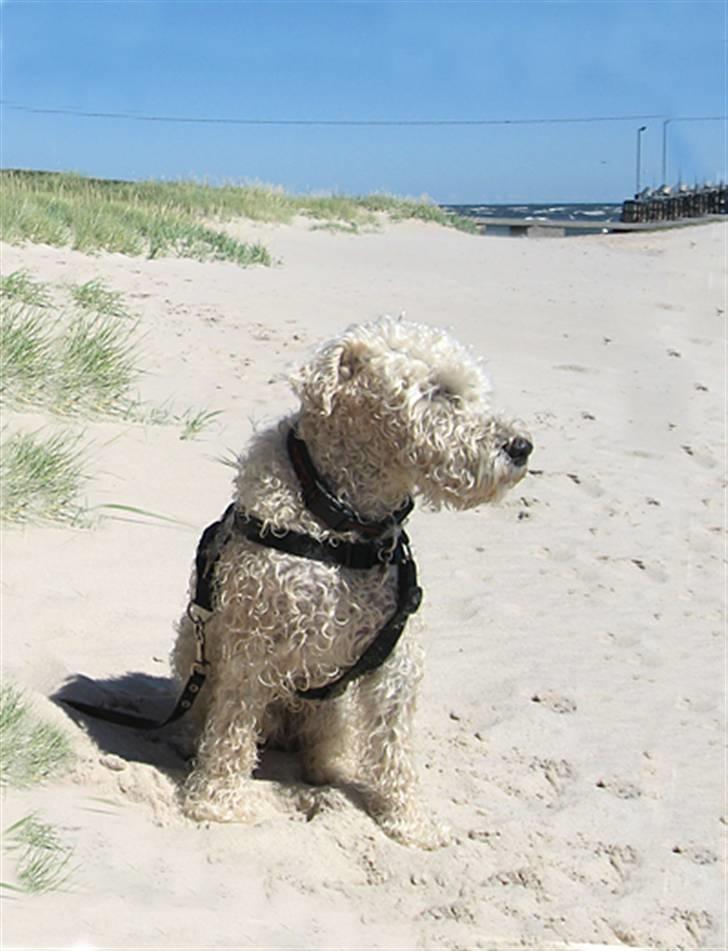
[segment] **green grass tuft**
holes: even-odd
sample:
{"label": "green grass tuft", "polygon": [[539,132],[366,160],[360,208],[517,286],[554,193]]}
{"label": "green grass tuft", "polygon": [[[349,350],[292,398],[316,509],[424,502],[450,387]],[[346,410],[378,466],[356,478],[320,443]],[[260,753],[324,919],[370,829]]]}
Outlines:
{"label": "green grass tuft", "polygon": [[0,442],[0,520],[23,523],[47,520],[78,523],[83,517],[84,509],[77,498],[85,479],[83,454],[79,445],[80,437],[63,431],[43,437],[40,433],[17,433]]}
{"label": "green grass tuft", "polygon": [[69,867],[73,852],[73,847],[64,844],[56,829],[34,812],[29,814],[5,831],[3,835],[5,850],[18,855],[16,867],[17,885],[3,883],[4,888],[31,894],[42,894],[62,889],[68,882],[73,870]]}
{"label": "green grass tuft", "polygon": [[43,401],[50,368],[54,361],[52,339],[48,331],[46,315],[41,311],[19,304],[3,308],[0,323],[0,398],[25,403]]}
{"label": "green grass tuft", "polygon": [[138,374],[136,349],[132,339],[135,327],[119,324],[118,318],[102,313],[82,313],[67,321],[49,321],[45,311],[16,304],[4,307],[0,324],[0,365],[2,372],[0,400],[17,404],[44,406],[63,414],[117,414],[125,412],[129,402],[128,391]]}
{"label": "green grass tuft", "polygon": [[196,412],[190,409],[180,416],[179,419],[183,426],[182,432],[180,436],[180,440],[192,440],[214,421],[217,417],[221,415],[221,411],[217,410],[203,410]]}
{"label": "green grass tuft", "polygon": [[44,781],[61,772],[69,765],[72,757],[70,743],[67,737],[57,728],[38,719],[32,712],[23,694],[13,686],[5,683],[0,686],[0,788],[11,787],[23,788]]}
{"label": "green grass tuft", "polygon": [[71,296],[76,305],[84,311],[111,317],[128,317],[129,313],[125,305],[121,294],[106,287],[101,280],[95,279],[80,285],[71,286]]}
{"label": "green grass tuft", "polygon": [[0,277],[0,300],[10,300],[18,303],[40,308],[47,307],[51,302],[47,285],[32,279],[31,275],[26,270],[18,270],[6,276]]}
{"label": "green grass tuft", "polygon": [[135,349],[131,339],[131,330],[122,328],[115,320],[102,316],[76,318],[56,344],[56,362],[51,390],[53,409],[62,413],[83,412],[113,414],[122,410],[125,397],[137,373]]}

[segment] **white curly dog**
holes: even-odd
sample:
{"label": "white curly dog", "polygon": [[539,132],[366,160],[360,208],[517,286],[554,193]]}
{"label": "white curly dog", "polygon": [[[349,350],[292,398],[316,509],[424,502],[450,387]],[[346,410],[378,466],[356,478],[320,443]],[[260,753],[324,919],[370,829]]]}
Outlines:
{"label": "white curly dog", "polygon": [[[479,360],[449,334],[433,327],[387,317],[352,328],[323,347],[293,380],[301,410],[254,437],[247,453],[239,458],[233,511],[245,521],[251,515],[259,530],[258,538],[234,531],[225,544],[214,570],[215,608],[204,629],[209,677],[189,715],[196,733],[194,766],[183,788],[183,811],[195,820],[256,821],[261,783],[252,779],[262,744],[275,743],[300,750],[306,780],[318,784],[334,781],[341,758],[354,762],[370,813],[388,835],[403,843],[432,849],[443,842],[439,829],[418,804],[410,740],[421,662],[420,648],[409,625],[386,660],[326,699],[302,698],[301,692],[330,684],[354,665],[396,612],[400,601],[398,565],[380,554],[392,552],[402,536],[401,520],[410,496],[420,496],[432,506],[464,509],[495,500],[525,476],[531,444],[523,430],[491,413],[489,381]],[[384,532],[372,543],[349,521],[334,529],[311,510],[290,453],[291,430],[304,446],[317,476],[347,511]],[[380,559],[373,567],[354,567],[285,551],[285,539],[295,532],[316,546],[379,545]],[[195,657],[195,627],[187,615],[181,620],[171,662],[178,680],[186,682]]]}

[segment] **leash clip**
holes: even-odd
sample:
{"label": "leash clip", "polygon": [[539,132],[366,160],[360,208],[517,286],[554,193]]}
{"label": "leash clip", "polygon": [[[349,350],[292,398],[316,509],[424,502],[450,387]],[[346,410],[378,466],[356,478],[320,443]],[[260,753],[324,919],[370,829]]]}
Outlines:
{"label": "leash clip", "polygon": [[195,661],[193,665],[193,670],[200,672],[210,664],[205,655],[205,626],[209,619],[212,615],[212,611],[207,611],[199,605],[191,601],[188,604],[186,612],[187,616],[193,625],[195,641]]}
{"label": "leash clip", "polygon": [[394,521],[388,533],[378,540],[377,557],[383,564],[388,565],[392,564],[395,559],[397,551],[401,544],[401,526]]}

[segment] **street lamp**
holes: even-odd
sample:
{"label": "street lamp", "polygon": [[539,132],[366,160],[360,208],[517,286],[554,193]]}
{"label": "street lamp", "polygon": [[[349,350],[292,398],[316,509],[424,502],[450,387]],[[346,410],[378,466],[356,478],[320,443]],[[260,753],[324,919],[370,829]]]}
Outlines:
{"label": "street lamp", "polygon": [[667,186],[667,138],[668,124],[673,120],[670,118],[663,119],[662,138],[662,185]]}
{"label": "street lamp", "polygon": [[641,139],[642,133],[647,130],[647,126],[640,126],[637,131],[636,156],[636,189],[635,194],[639,196],[641,179]]}

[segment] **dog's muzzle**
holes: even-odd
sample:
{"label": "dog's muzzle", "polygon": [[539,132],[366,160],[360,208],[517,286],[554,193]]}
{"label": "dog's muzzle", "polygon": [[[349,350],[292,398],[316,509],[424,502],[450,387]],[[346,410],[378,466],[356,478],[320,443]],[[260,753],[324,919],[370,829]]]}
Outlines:
{"label": "dog's muzzle", "polygon": [[503,447],[505,452],[516,466],[521,466],[525,465],[533,448],[532,443],[527,439],[523,437],[515,437]]}

